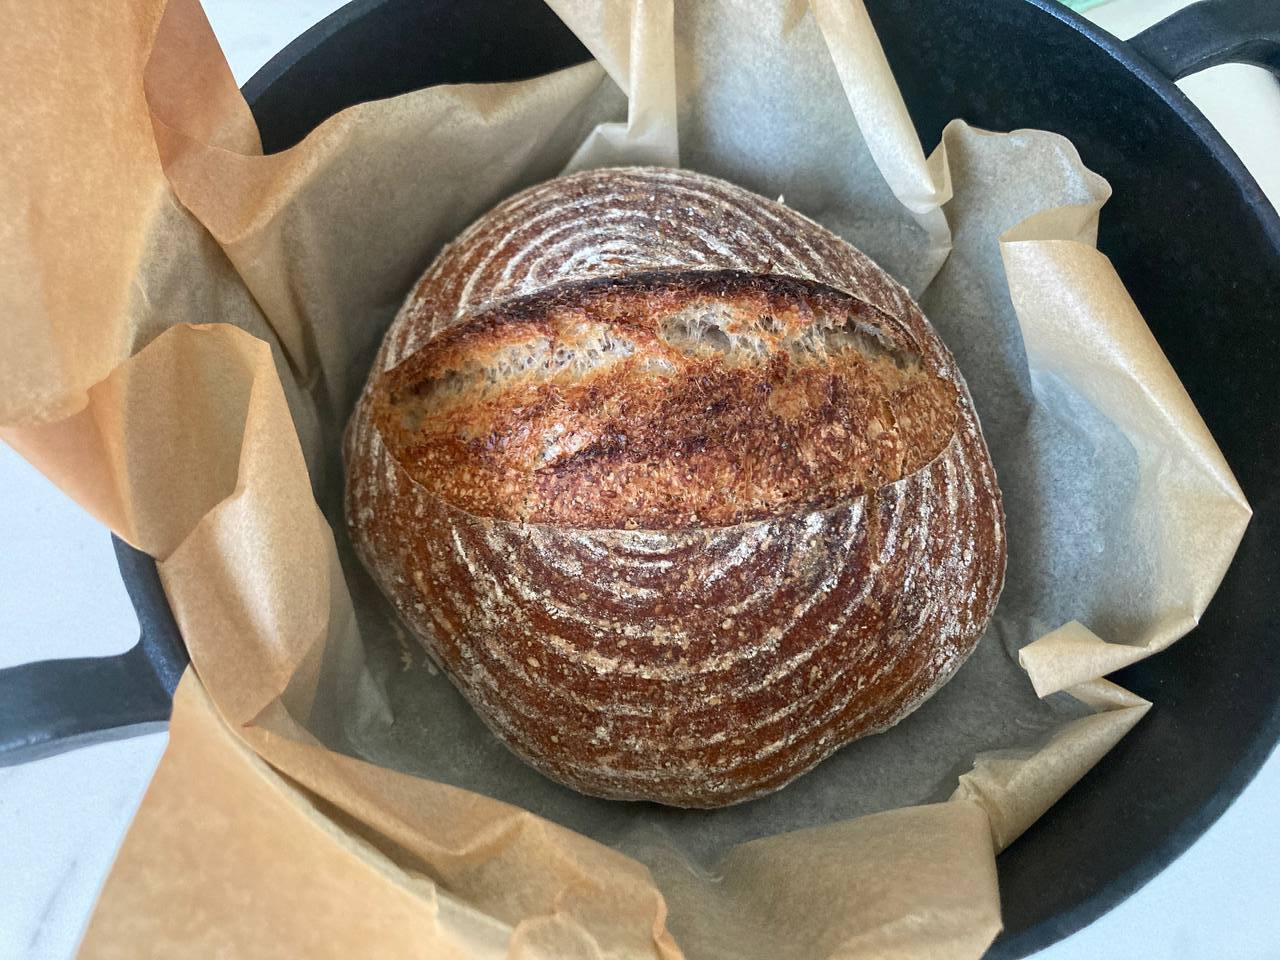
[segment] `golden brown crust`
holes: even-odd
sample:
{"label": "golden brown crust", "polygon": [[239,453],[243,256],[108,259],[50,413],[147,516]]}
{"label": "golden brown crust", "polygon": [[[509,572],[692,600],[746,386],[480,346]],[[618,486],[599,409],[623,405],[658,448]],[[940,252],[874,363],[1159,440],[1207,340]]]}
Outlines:
{"label": "golden brown crust", "polygon": [[494,306],[439,334],[373,385],[374,418],[393,455],[417,482],[456,507],[481,516],[579,527],[668,529],[725,525],[830,506],[897,480],[934,459],[953,434],[959,397],[953,384],[925,366],[911,336],[873,308],[833,289],[788,278],[719,271],[640,274],[618,279],[573,282]]}
{"label": "golden brown crust", "polygon": [[[499,737],[547,775],[591,794],[692,806],[721,806],[779,788],[846,742],[894,723],[941,685],[975,647],[998,597],[1006,558],[999,488],[965,386],[945,348],[909,296],[864,256],[799,214],[721,182],[675,170],[600,170],[540,185],[501,204],[440,254],[392,327],[347,432],[347,514],[354,545],[403,618]],[[504,496],[462,488],[468,461],[488,479],[505,477],[503,464],[529,465],[546,444],[511,440],[500,454],[480,456],[469,443],[494,432],[516,438],[520,424],[539,422],[517,395],[544,396],[550,377],[479,385],[505,345],[522,357],[531,345],[576,337],[573,323],[598,323],[610,337],[627,321],[649,331],[706,289],[689,292],[716,271],[730,272],[711,300],[760,316],[760,299],[823,318],[847,312],[872,326],[876,335],[864,351],[807,371],[787,368],[782,381],[811,385],[834,376],[892,404],[898,423],[917,395],[930,401],[918,418],[926,427],[898,454],[830,455],[836,480],[776,460],[765,474],[766,507],[742,512],[731,500],[703,497],[701,472],[691,482],[670,475],[671,499],[604,507],[605,497],[557,506],[560,490],[589,491],[602,463],[617,463],[601,449],[575,462],[571,452],[546,487],[517,477],[538,504],[537,524],[502,511]],[[672,463],[660,441],[695,429],[663,415],[653,382],[670,376],[683,391],[716,372],[716,386],[742,402],[746,385],[768,383],[772,360],[717,365],[697,353],[667,358],[676,369],[624,369],[601,375],[633,386],[648,384],[633,417],[620,420],[647,452],[632,462]],[[839,415],[818,415],[814,424],[784,403],[776,422],[819,450],[822,434]],[[607,435],[612,414],[595,414],[585,387],[565,417],[596,440]],[[707,447],[765,443],[766,434],[715,416]],[[440,469],[452,486],[424,467],[423,422],[441,445]],[[645,508],[678,527],[645,524]],[[697,519],[681,512],[683,502],[700,502]],[[626,395],[606,379],[607,399]],[[719,449],[708,463],[733,462]]]}

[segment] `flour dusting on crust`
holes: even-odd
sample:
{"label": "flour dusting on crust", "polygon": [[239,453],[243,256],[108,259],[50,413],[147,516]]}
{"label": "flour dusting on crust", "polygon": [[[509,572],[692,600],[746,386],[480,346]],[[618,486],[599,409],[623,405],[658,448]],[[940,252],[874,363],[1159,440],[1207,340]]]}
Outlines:
{"label": "flour dusting on crust", "polygon": [[[532,188],[500,204],[447,247],[417,285],[389,332],[346,436],[348,522],[359,554],[416,637],[424,643],[497,736],[544,773],[587,793],[701,808],[737,802],[777,789],[852,739],[892,726],[946,681],[975,647],[999,595],[1005,563],[1003,516],[996,479],[968,393],[950,354],[904,290],[865,256],[800,214],[720,181],[681,170],[621,169],[586,172]],[[551,291],[587,299],[600,283],[662,273],[675,290],[690,275],[721,271],[819,285],[861,305],[878,326],[851,345],[875,361],[920,367],[951,386],[948,433],[920,464],[833,502],[780,506],[738,522],[646,526],[626,511],[590,506],[589,523],[528,521],[463,509],[397,457],[378,423],[376,400],[393,368],[429,353],[447,331],[461,343],[473,323]],[[617,331],[595,332],[599,363],[635,357]],[[491,379],[481,364],[468,381],[448,384],[462,402]],[[654,366],[639,377],[681,376],[680,360],[671,371]],[[891,392],[906,380],[879,366]]]}

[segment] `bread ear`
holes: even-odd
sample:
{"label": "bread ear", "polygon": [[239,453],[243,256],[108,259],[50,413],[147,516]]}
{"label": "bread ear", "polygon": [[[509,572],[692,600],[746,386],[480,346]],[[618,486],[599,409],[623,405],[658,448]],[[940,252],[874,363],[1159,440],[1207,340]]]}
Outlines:
{"label": "bread ear", "polygon": [[375,380],[371,388],[375,422],[392,455],[425,489],[471,514],[515,521],[589,528],[672,529],[730,525],[830,507],[896,481],[933,460],[949,442],[958,423],[959,386],[919,353],[915,340],[859,300],[811,281],[731,271],[675,271],[569,283],[487,307],[429,339],[415,354]]}

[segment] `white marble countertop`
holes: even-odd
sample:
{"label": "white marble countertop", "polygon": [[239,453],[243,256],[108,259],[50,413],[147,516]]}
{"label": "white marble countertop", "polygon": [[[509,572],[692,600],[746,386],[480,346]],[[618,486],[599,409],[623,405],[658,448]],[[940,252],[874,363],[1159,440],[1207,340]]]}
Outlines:
{"label": "white marble countertop", "polygon": [[[0,866],[0,959],[60,960],[73,955],[100,885],[166,742],[164,733],[93,746],[16,767],[0,767]],[[1274,754],[1232,807],[1179,859],[1126,902],[1084,930],[1038,954],[1036,960],[1091,960],[1213,958],[1276,960],[1280,952],[1280,835],[1272,820],[1280,811],[1280,754]],[[136,641],[138,625],[117,570],[107,533],[0,443],[0,587],[0,618],[9,636],[0,647],[0,668],[32,660],[122,652]],[[1180,85],[1217,125],[1275,203],[1280,202],[1280,86],[1264,71],[1229,64],[1182,81]],[[240,83],[290,40],[343,3],[339,0],[205,0],[205,7]],[[1186,0],[1112,0],[1087,14],[1118,36],[1126,38],[1184,4]]]}

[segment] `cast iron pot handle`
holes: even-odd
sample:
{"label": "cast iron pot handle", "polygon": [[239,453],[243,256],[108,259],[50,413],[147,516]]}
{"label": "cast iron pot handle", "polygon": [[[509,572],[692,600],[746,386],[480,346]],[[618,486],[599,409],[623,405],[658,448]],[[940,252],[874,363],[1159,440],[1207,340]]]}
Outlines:
{"label": "cast iron pot handle", "polygon": [[166,598],[153,559],[112,536],[120,571],[140,621],[141,636],[135,647],[117,656],[50,660],[0,670],[0,766],[14,765],[89,744],[162,729],[171,714],[172,694],[187,663],[187,655]]}
{"label": "cast iron pot handle", "polygon": [[1129,40],[1128,44],[1170,79],[1177,80],[1205,69],[1229,62],[1249,64],[1266,68],[1280,78],[1280,0],[1201,0],[1178,11]]}

